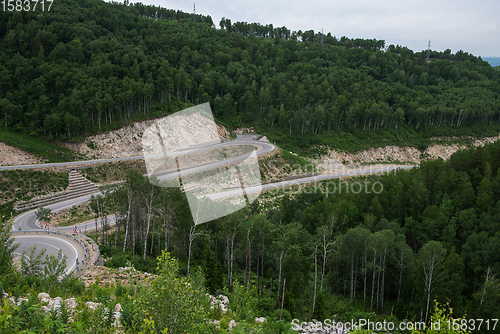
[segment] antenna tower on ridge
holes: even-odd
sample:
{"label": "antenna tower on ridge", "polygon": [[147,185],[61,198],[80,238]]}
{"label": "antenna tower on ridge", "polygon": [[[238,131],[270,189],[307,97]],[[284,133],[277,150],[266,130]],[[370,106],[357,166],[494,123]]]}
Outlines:
{"label": "antenna tower on ridge", "polygon": [[430,60],[430,48],[431,42],[429,39],[427,54],[427,62],[431,61]]}
{"label": "antenna tower on ridge", "polygon": [[195,3],[193,3],[193,16],[194,22],[196,22],[196,18],[195,7]]}

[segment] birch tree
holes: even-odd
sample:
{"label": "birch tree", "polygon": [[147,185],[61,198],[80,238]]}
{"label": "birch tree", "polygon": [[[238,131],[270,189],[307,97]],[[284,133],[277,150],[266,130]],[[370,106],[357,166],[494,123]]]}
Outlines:
{"label": "birch tree", "polygon": [[325,272],[328,261],[330,255],[335,249],[338,244],[338,239],[333,237],[333,230],[328,226],[324,226],[319,228],[318,234],[318,238],[319,248],[321,252],[322,256],[322,265],[321,276],[320,291],[322,291]]}
{"label": "birch tree", "polygon": [[244,282],[244,286],[246,290],[247,285],[250,280],[252,264],[252,246],[253,242],[257,235],[252,234],[254,228],[255,220],[252,216],[245,225],[246,236],[245,251],[245,261]]}
{"label": "birch tree", "polygon": [[197,237],[204,235],[206,235],[206,233],[204,232],[199,232],[201,231],[196,232],[196,229],[197,225],[192,225],[194,226],[191,226],[188,239],[189,240],[188,249],[188,256],[187,273],[187,277],[189,280],[190,266],[192,252],[192,249],[193,243]]}
{"label": "birch tree", "polygon": [[226,236],[226,261],[228,273],[228,289],[231,293],[233,289],[233,275],[235,256],[235,244],[236,238],[242,225],[245,218],[244,211],[239,211],[236,213],[232,214],[226,222],[224,227],[224,231]]}
{"label": "birch tree", "polygon": [[280,223],[276,228],[275,232],[276,234],[276,238],[273,244],[273,248],[278,252],[278,263],[279,267],[278,280],[278,285],[277,294],[276,305],[278,305],[280,298],[281,283],[283,274],[282,271],[284,258],[286,253],[293,244],[300,230],[300,225],[297,223],[292,223],[288,224]]}
{"label": "birch tree", "polygon": [[396,242],[394,256],[395,263],[398,270],[398,279],[396,282],[398,294],[397,300],[397,304],[399,304],[401,293],[403,286],[403,278],[410,268],[413,268],[414,262],[414,255],[411,247],[406,244],[404,235],[402,235],[402,238],[398,238]]}
{"label": "birch tree", "polygon": [[150,228],[151,220],[153,213],[153,207],[155,196],[157,193],[157,188],[153,184],[153,182],[149,182],[146,178],[145,183],[143,190],[143,196],[144,196],[143,200],[147,210],[146,214],[146,218],[147,222],[144,240],[143,260],[147,259],[146,258],[147,244],[148,236]]}
{"label": "birch tree", "polygon": [[483,306],[488,300],[493,299],[498,299],[500,296],[500,282],[493,273],[491,266],[488,266],[487,270],[486,270],[484,283],[480,289],[474,294],[474,298],[479,302],[479,308],[478,312],[480,312]]}
{"label": "birch tree", "polygon": [[359,226],[358,227],[350,229],[347,232],[342,238],[341,243],[341,254],[343,254],[343,258],[347,261],[347,266],[351,268],[349,274],[350,278],[349,280],[350,284],[350,299],[351,305],[354,305],[356,294],[357,281],[358,267],[361,254],[364,254],[364,250],[363,247],[365,247],[366,241],[369,237],[370,231],[363,227]]}
{"label": "birch tree", "polygon": [[314,315],[316,303],[317,289],[317,278],[318,274],[317,259],[318,248],[318,244],[316,242],[314,250],[314,266],[315,270],[314,283],[313,305],[312,309],[311,318],[312,319],[314,319]]}
{"label": "birch tree", "polygon": [[425,323],[428,319],[431,295],[435,288],[438,281],[442,280],[444,273],[440,268],[446,254],[445,248],[437,241],[429,241],[419,250],[417,262],[422,273],[422,277],[424,285],[424,289],[426,297],[426,304]]}

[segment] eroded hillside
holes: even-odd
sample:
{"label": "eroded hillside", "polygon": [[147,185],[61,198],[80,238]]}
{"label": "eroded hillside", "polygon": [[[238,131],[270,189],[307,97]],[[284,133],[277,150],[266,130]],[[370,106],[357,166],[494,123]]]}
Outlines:
{"label": "eroded hillside", "polygon": [[[86,137],[82,142],[76,143],[64,143],[63,145],[92,159],[97,158],[107,158],[126,157],[142,155],[142,136],[145,130],[153,124],[157,120],[148,120],[146,121],[140,121],[116,130]],[[189,118],[190,126],[200,128],[207,121],[202,117],[193,116]],[[220,138],[230,138],[231,134],[223,126],[217,125],[218,134]],[[192,138],[186,138],[186,142],[192,141],[196,141],[196,136],[187,132],[182,134],[187,137],[192,136]]]}
{"label": "eroded hillside", "polygon": [[[341,163],[346,164],[389,163],[399,162],[400,163],[417,164],[424,160],[441,159],[446,160],[450,158],[452,154],[462,149],[466,149],[467,145],[452,144],[448,145],[442,144],[433,144],[423,152],[414,147],[407,146],[401,147],[392,145],[364,150],[353,153],[351,152],[343,152],[339,150],[332,149],[328,149],[328,154],[322,156],[318,159],[318,163],[335,164]],[[494,142],[500,138],[500,136],[478,138],[480,139],[469,137],[471,146],[484,146],[485,144]],[[441,140],[444,138],[434,138]]]}
{"label": "eroded hillside", "polygon": [[[334,172],[337,170],[364,164],[387,163],[418,164],[422,161],[440,158],[446,160],[457,151],[468,147],[464,144],[442,144],[448,138],[431,138],[437,142],[430,146],[423,152],[414,147],[408,146],[401,147],[392,145],[353,152],[346,152],[325,147],[327,154],[322,155],[315,159],[303,160],[299,163],[297,159],[289,159],[297,155],[290,151],[285,158],[280,150],[258,158],[261,162],[261,174],[264,182],[269,182],[293,175],[318,171],[320,173]],[[124,156],[142,155],[142,134],[153,122],[153,120],[135,122],[135,123],[117,130],[86,137],[81,143],[67,143],[66,146],[90,158],[110,158]],[[231,132],[223,126],[216,125],[220,138],[231,138],[235,133],[255,133],[254,128],[240,128]],[[496,141],[500,136],[479,138],[468,137],[469,146],[479,146]],[[193,119],[194,124],[201,120]],[[191,134],[185,133],[186,137]],[[190,140],[195,138],[186,138]]]}
{"label": "eroded hillside", "polygon": [[0,141],[0,166],[9,166],[16,165],[33,164],[46,162],[43,159],[34,155],[12,146],[6,144]]}

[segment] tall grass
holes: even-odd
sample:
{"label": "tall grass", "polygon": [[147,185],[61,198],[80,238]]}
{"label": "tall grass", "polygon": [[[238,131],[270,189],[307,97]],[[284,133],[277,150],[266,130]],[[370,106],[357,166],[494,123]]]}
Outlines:
{"label": "tall grass", "polygon": [[0,130],[0,141],[6,144],[20,149],[50,162],[62,162],[78,160],[79,155],[67,148],[62,147],[50,142],[46,139],[39,137],[32,137],[28,135],[11,131]]}

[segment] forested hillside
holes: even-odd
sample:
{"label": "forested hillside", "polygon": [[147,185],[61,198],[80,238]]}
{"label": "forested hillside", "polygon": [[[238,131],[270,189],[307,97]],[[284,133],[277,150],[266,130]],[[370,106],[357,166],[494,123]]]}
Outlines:
{"label": "forested hillside", "polygon": [[430,62],[426,60],[427,52],[416,52],[400,46],[386,46],[384,41],[341,38],[308,31],[290,31],[285,27],[221,20],[217,29],[209,16],[196,15],[139,4],[106,3],[98,0],[64,0],[54,3],[50,11],[0,12],[0,107],[5,126],[25,133],[67,140],[83,134],[118,127],[132,119],[153,117],[177,111],[188,105],[209,102],[217,118],[229,126],[251,124],[270,131],[274,138],[302,145],[340,131],[356,132],[395,131],[403,127],[417,131],[434,128],[500,124],[500,73],[486,62],[463,51],[452,54],[449,49],[443,53],[431,52]]}
{"label": "forested hillside", "polygon": [[[92,202],[93,210],[103,223],[111,215],[118,217],[117,234],[104,228],[98,237],[103,253],[113,258],[105,265],[120,267],[129,259],[141,270],[151,270],[149,255],[155,256],[166,250],[182,261],[181,274],[189,276],[198,265],[204,269],[207,287],[213,292],[226,287],[230,293],[242,284],[253,301],[245,310],[257,316],[278,315],[283,302],[285,319],[331,319],[336,315],[338,320],[365,319],[382,315],[388,321],[427,321],[435,300],[454,309],[455,314],[473,319],[496,319],[500,311],[500,231],[500,141],[486,146],[456,153],[447,161],[438,160],[422,163],[419,168],[358,180],[331,180],[289,195],[282,190],[274,192],[275,202],[267,208],[255,202],[250,208],[202,225],[194,226],[184,197],[178,189],[153,187],[138,171],[130,170],[125,184],[103,198],[95,198]],[[358,181],[370,190],[360,191]]]}

